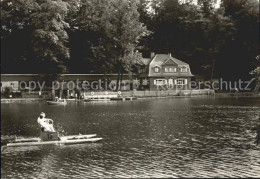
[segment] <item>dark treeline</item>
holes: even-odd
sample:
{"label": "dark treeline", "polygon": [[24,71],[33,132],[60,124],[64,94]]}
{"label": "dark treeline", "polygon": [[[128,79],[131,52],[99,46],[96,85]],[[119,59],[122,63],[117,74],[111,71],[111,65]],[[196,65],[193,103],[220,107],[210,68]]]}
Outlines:
{"label": "dark treeline", "polygon": [[138,67],[138,59],[142,56],[149,57],[150,52],[161,53],[170,53],[175,57],[189,63],[193,74],[198,74],[208,79],[221,77],[227,80],[245,79],[249,77],[249,73],[256,65],[255,57],[259,54],[259,2],[255,0],[223,0],[218,3],[214,0],[199,0],[196,4],[191,0],[59,0],[1,0],[1,49],[2,73],[116,73],[121,74],[135,71]]}

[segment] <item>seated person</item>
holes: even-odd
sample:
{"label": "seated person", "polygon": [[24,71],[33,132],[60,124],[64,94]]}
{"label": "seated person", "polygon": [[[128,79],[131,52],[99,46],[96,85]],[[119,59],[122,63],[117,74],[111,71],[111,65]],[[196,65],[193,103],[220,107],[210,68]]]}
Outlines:
{"label": "seated person", "polygon": [[37,121],[38,123],[41,127],[41,131],[44,132],[55,132],[55,130],[53,126],[53,120],[51,119],[45,118],[45,113],[42,112],[38,118]]}
{"label": "seated person", "polygon": [[55,98],[56,103],[59,99],[58,97],[55,97]]}

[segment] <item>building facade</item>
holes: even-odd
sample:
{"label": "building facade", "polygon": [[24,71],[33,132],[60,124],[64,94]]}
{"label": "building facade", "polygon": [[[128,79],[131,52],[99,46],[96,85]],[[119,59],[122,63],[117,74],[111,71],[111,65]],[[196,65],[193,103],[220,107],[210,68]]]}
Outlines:
{"label": "building facade", "polygon": [[194,77],[193,76],[190,69],[189,64],[186,63],[171,56],[171,54],[157,54],[151,53],[151,58],[145,58],[141,59],[142,64],[143,62],[143,67],[140,72],[141,73],[140,77],[142,81],[142,83],[146,82],[150,82],[148,86],[150,91],[159,90],[167,90],[186,89],[190,89],[190,85],[191,77]]}
{"label": "building facade", "polygon": [[[190,68],[188,64],[173,57],[169,54],[157,54],[151,53],[151,58],[142,58],[140,61],[141,68],[138,74],[124,74],[122,77],[121,86],[118,90],[124,91],[133,90],[133,89],[154,91],[161,90],[173,90],[190,89],[190,83],[192,75]],[[55,88],[55,92],[59,96],[74,96],[75,94],[85,90],[84,85],[86,85],[85,81],[89,82],[89,88],[86,90],[93,91],[116,90],[116,81],[118,74],[66,74],[60,75],[58,79],[59,83],[59,86],[51,84],[47,85],[45,82],[44,88],[40,89],[43,84],[46,75],[34,74],[1,74],[1,94],[7,89],[5,88],[10,88],[12,92],[22,91],[31,93],[35,92],[39,92],[41,90],[48,91],[53,87]],[[79,90],[75,85],[76,83],[79,84]],[[68,86],[72,85],[72,87]]]}
{"label": "building facade", "polygon": [[[37,96],[51,93],[59,97],[64,97],[68,98],[73,97],[79,97],[82,92],[93,91],[112,91],[116,89],[117,80],[118,74],[63,74],[53,80],[46,78],[46,75],[36,74],[1,74],[1,84],[0,82],[1,90],[1,95],[8,91],[12,93],[21,93],[22,97],[28,94],[31,96]],[[132,90],[138,88],[134,85],[132,85],[132,79],[136,79],[140,76],[137,74],[124,74],[121,78],[121,83],[119,89],[121,91],[127,91]]]}

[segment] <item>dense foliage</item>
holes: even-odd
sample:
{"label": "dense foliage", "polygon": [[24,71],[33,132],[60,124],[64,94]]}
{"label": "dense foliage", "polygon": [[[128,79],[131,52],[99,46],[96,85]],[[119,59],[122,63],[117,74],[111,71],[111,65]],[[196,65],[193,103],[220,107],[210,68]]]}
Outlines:
{"label": "dense foliage", "polygon": [[[254,76],[253,77],[251,80],[251,81],[255,81],[256,83],[254,91],[257,93],[259,92],[260,88],[260,66],[257,66],[255,69],[250,72],[250,75]],[[256,55],[256,59],[259,63],[260,61],[260,55],[258,55],[257,57]]]}
{"label": "dense foliage", "polygon": [[65,46],[68,39],[68,35],[65,29],[69,28],[69,24],[64,21],[68,11],[67,3],[66,3],[61,0],[40,0],[36,1],[32,0],[14,0],[12,1],[5,1],[1,2],[2,32],[1,40],[2,44],[2,58],[4,67],[3,71],[9,71],[15,67],[18,68],[18,72],[23,72],[30,71],[32,66],[35,70],[33,71],[44,71],[48,68],[48,72],[57,72],[59,73],[64,72],[63,61],[69,58],[69,48]]}
{"label": "dense foliage", "polygon": [[148,57],[150,52],[161,53],[170,53],[174,56],[189,63],[194,74],[198,74],[204,78],[209,79],[221,77],[228,80],[246,79],[250,77],[248,72],[253,69],[256,64],[254,57],[259,54],[259,2],[255,0],[222,0],[218,6],[216,0],[199,0],[197,4],[190,0],[80,0],[1,0],[1,47],[2,73],[59,73],[63,72],[76,73],[124,73],[133,71],[135,62],[140,56],[141,51],[144,57]]}

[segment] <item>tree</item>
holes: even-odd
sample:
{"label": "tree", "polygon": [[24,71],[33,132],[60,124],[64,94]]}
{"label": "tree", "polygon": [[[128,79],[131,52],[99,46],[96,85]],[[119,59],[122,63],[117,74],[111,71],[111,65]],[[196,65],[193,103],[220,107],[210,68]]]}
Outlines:
{"label": "tree", "polygon": [[187,0],[180,1],[176,0],[154,0],[149,4],[155,4],[156,10],[150,11],[155,13],[150,13],[150,22],[144,19],[143,21],[150,31],[154,31],[151,35],[141,41],[145,51],[153,51],[157,53],[167,53],[171,52],[175,57],[183,60],[189,63],[194,74],[198,74],[203,75],[205,79],[210,79],[220,77],[229,80],[236,80],[240,78],[249,78],[248,71],[252,68],[253,58],[259,51],[259,19],[258,2],[255,0],[228,0],[222,1],[220,8],[216,8],[216,0],[199,0],[197,6],[194,2]]}
{"label": "tree", "polygon": [[27,65],[26,68],[30,70],[29,66],[33,66],[33,72],[38,72],[63,73],[65,68],[63,64],[64,60],[69,58],[69,50],[66,46],[66,44],[68,37],[66,30],[69,26],[64,20],[68,11],[68,4],[60,0],[3,0],[1,3],[1,11],[2,19],[1,28],[2,32],[1,38],[5,48],[0,50],[4,54],[0,54],[9,65],[8,60],[11,60],[10,66],[14,66],[22,62]]}
{"label": "tree", "polygon": [[221,77],[227,80],[236,80],[240,78],[250,78],[248,71],[253,70],[254,58],[259,52],[259,2],[255,0],[222,0],[220,8],[216,8],[215,0],[198,0],[198,5],[192,0],[112,0],[108,1],[103,0],[1,0],[1,7],[1,56],[4,73],[62,73],[66,70],[75,73],[115,73],[122,74],[130,71],[135,55],[131,55],[138,50],[147,57],[151,51],[158,53],[172,53],[174,57],[181,59],[190,64],[193,73],[202,75],[206,79]]}
{"label": "tree", "polygon": [[[64,21],[68,11],[68,4],[60,0],[38,0],[38,7],[36,11],[32,13],[30,17],[32,21],[31,24],[33,29],[32,40],[32,47],[33,51],[38,59],[50,63],[51,72],[56,73],[65,73],[65,68],[63,64],[63,61],[69,58],[69,50],[65,44],[68,39],[68,35],[65,29],[69,27],[69,24]],[[53,64],[56,68],[51,68]]]}
{"label": "tree", "polygon": [[205,34],[204,38],[207,39],[207,44],[205,48],[206,50],[207,48],[207,55],[205,56],[211,64],[210,65],[211,70],[210,71],[210,78],[211,82],[212,80],[215,75],[215,74],[219,74],[219,72],[215,73],[215,69],[217,66],[218,70],[217,71],[222,67],[218,64],[221,60],[221,58],[226,58],[221,56],[223,50],[230,41],[234,38],[234,34],[236,29],[234,26],[234,22],[233,24],[232,21],[229,17],[224,16],[223,9],[219,9],[213,13],[208,19],[204,25],[203,23],[202,30],[203,28]]}
{"label": "tree", "polygon": [[[252,75],[255,77],[251,79],[251,82],[255,80],[256,81],[256,85],[254,91],[257,93],[259,91],[260,87],[260,66],[256,67],[252,72],[251,70],[250,75]],[[260,62],[260,55],[259,55],[255,57],[256,60]]]}
{"label": "tree", "polygon": [[[25,67],[26,60],[28,59],[28,54],[31,50],[30,47],[30,37],[32,33],[31,24],[30,13],[34,12],[37,6],[36,0],[2,0],[1,3],[1,54],[2,64],[4,68],[2,68],[2,72],[15,73],[24,73],[24,68],[18,68],[21,67]],[[28,64],[27,67],[28,69]]]}
{"label": "tree", "polygon": [[[222,51],[224,58],[222,58],[222,65],[221,63],[222,69],[222,75],[228,77],[232,76],[234,80],[241,78],[245,78],[249,79],[250,77],[248,73],[252,68],[254,63],[254,58],[259,52],[259,1],[255,0],[226,0],[221,2],[221,7],[224,7],[224,16],[229,17],[234,25],[235,30],[234,34],[233,39]],[[236,66],[231,72],[229,69],[234,67],[234,63]]]}
{"label": "tree", "polygon": [[146,35],[147,31],[143,24],[139,20],[139,14],[137,10],[137,6],[136,1],[132,0],[114,0],[108,1],[104,0],[92,1],[85,0],[83,4],[81,10],[81,14],[79,19],[80,23],[79,22],[80,27],[85,29],[88,31],[93,31],[96,35],[97,38],[96,41],[92,42],[92,48],[95,58],[102,61],[105,68],[113,66],[115,68],[118,75],[117,82],[117,86],[116,90],[118,90],[119,84],[120,74],[129,69],[125,68],[125,67],[132,63],[132,59],[128,57],[134,51],[137,46],[139,40],[142,36]]}
{"label": "tree", "polygon": [[28,26],[30,22],[29,14],[35,9],[37,5],[34,0],[19,0],[21,1],[15,0],[2,0],[1,3],[1,40],[12,34],[12,32],[16,30],[17,29],[23,29],[27,27],[25,26]]}
{"label": "tree", "polygon": [[216,5],[217,1],[218,0],[198,0],[198,5],[201,6],[201,9],[204,15],[204,17],[210,17],[210,14],[211,16],[214,10],[214,6]]}

